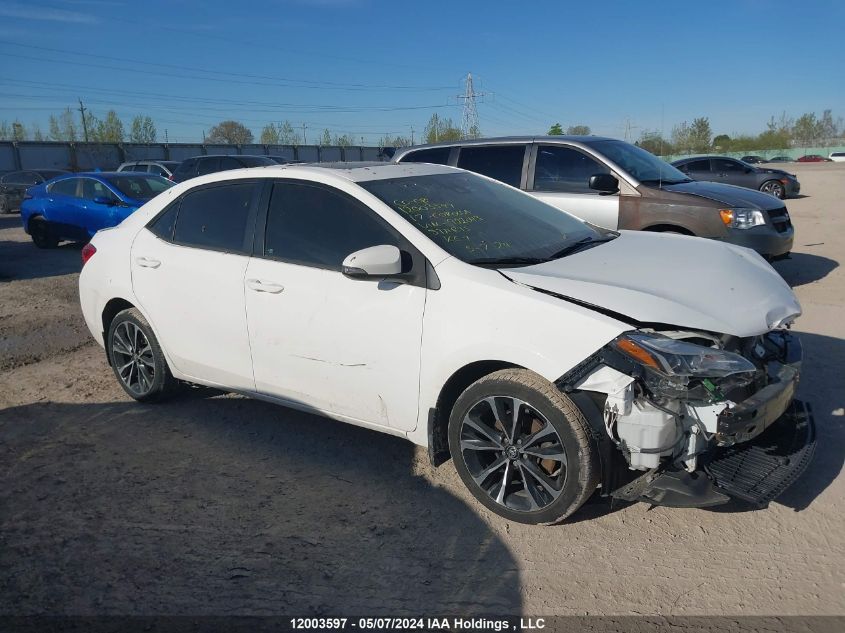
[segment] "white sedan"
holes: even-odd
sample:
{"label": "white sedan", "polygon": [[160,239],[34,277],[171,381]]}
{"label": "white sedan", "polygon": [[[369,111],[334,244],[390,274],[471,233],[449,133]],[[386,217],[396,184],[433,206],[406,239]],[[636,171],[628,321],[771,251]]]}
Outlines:
{"label": "white sedan", "polygon": [[138,401],[154,401],[177,392],[180,382],[213,386],[403,437],[428,448],[433,464],[452,458],[463,481],[482,504],[510,520],[547,524],[569,516],[593,494],[682,507],[712,505],[737,497],[765,505],[804,471],[813,449],[813,420],[793,398],[800,365],[800,344],[786,329],[801,312],[792,290],[762,258],[748,249],[697,238],[599,229],[504,184],[454,168],[422,164],[280,165],[215,173],[177,185],[153,199],[117,227],[100,231],[84,249],[79,294],[85,319],[125,391]]}

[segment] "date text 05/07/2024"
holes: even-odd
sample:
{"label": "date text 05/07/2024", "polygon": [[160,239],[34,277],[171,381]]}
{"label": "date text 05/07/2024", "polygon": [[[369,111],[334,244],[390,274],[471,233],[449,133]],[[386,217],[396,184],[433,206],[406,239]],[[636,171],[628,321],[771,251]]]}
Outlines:
{"label": "date text 05/07/2024", "polygon": [[317,617],[308,617],[304,618],[290,618],[291,630],[334,630],[355,629],[381,631],[412,631],[417,630],[430,631],[434,630],[453,631],[496,631],[527,631],[545,629],[545,620],[541,618],[509,618],[499,619],[448,617],[400,617],[396,618],[386,617],[369,618]]}

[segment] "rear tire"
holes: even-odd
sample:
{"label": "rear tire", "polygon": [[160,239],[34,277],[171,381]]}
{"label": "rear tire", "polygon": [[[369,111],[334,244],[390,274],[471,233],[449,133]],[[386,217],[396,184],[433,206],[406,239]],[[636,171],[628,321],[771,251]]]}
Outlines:
{"label": "rear tire", "polygon": [[461,394],[451,412],[448,431],[449,447],[457,472],[471,493],[487,508],[509,520],[531,524],[546,524],[558,522],[574,513],[596,490],[600,476],[600,466],[595,446],[589,435],[587,420],[572,400],[539,375],[525,369],[505,369],[479,379]]}
{"label": "rear tire", "polygon": [[111,322],[106,340],[106,347],[111,365],[120,385],[129,396],[140,402],[152,402],[160,400],[172,394],[180,384],[171,374],[162,350],[149,324],[142,314],[136,308],[129,308],[118,313]]}
{"label": "rear tire", "polygon": [[37,217],[29,220],[29,231],[34,243],[38,248],[47,249],[56,248],[60,240],[54,234],[49,223],[41,217]]}

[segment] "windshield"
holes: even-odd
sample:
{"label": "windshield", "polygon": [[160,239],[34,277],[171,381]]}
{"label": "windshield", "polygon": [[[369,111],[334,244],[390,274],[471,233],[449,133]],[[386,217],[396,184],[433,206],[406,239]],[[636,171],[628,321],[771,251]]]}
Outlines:
{"label": "windshield", "polygon": [[528,265],[567,255],[571,247],[595,241],[602,241],[606,236],[578,219],[517,190],[470,173],[447,173],[360,182],[361,186],[391,207],[447,252],[463,261],[474,264]]}
{"label": "windshield", "polygon": [[643,184],[673,184],[692,181],[686,175],[665,161],[643,149],[625,142],[612,140],[590,141],[588,146],[601,153]]}
{"label": "windshield", "polygon": [[147,200],[151,199],[160,193],[176,184],[160,176],[154,175],[126,175],[121,175],[111,176],[106,179],[110,184],[126,197],[141,200]]}

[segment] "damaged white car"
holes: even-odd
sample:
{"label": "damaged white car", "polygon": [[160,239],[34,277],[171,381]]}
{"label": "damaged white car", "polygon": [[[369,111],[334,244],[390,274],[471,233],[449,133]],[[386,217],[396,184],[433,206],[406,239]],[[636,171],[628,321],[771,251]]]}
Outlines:
{"label": "damaged white car", "polygon": [[85,319],[128,395],[147,402],[175,393],[180,382],[210,385],[400,436],[426,447],[435,466],[451,457],[464,483],[481,503],[509,520],[549,524],[571,515],[593,494],[687,508],[716,505],[735,497],[765,506],[805,471],[814,450],[814,426],[807,407],[794,399],[801,363],[801,345],[788,328],[802,310],[790,288],[762,258],[751,250],[700,238],[598,229],[499,182],[454,168],[413,163],[278,166],[212,174],[183,183],[159,195],[116,228],[100,231],[83,251],[80,297]]}

